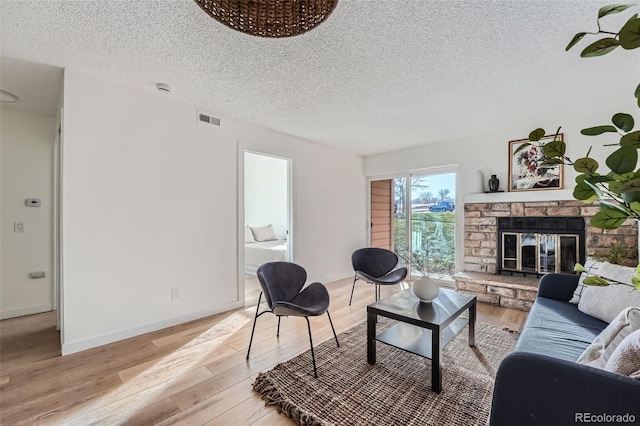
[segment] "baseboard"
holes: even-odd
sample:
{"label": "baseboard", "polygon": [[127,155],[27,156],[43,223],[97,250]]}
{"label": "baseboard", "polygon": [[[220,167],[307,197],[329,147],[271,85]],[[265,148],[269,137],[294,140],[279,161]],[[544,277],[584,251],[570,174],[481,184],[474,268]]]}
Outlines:
{"label": "baseboard", "polygon": [[2,320],[10,318],[35,314],[39,313],[48,312],[53,310],[52,304],[39,304],[41,305],[36,305],[14,309],[1,311],[0,314],[0,319]]}
{"label": "baseboard", "polygon": [[140,335],[202,318],[244,306],[241,302],[237,301],[226,304],[208,308],[169,318],[114,332],[72,342],[62,343],[62,356],[67,355]]}

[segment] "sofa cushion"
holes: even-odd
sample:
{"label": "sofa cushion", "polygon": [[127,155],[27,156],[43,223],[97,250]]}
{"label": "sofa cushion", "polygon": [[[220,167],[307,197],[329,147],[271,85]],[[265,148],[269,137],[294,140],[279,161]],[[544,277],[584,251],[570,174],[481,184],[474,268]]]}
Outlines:
{"label": "sofa cushion", "polygon": [[597,261],[591,257],[587,257],[584,266],[588,272],[581,273],[578,284],[576,288],[570,301],[570,303],[579,304],[582,294],[586,287],[583,283],[584,279],[591,275],[598,275],[599,271],[603,264],[603,262]]}
{"label": "sofa cushion", "polygon": [[640,329],[632,333],[623,340],[613,353],[607,362],[605,370],[629,376],[640,380]]}
{"label": "sofa cushion", "polygon": [[523,330],[514,350],[542,354],[570,361],[576,361],[593,340],[606,328],[607,323],[584,314],[578,310],[576,305],[563,301],[538,297],[529,313]]}
{"label": "sofa cushion", "polygon": [[605,287],[590,287],[584,290],[578,308],[582,312],[593,317],[609,323],[623,310],[628,307],[640,307],[640,292],[634,288],[623,284],[613,284]]}
{"label": "sofa cushion", "polygon": [[604,262],[598,273],[601,277],[613,282],[624,283],[631,286],[632,284],[632,280],[636,273],[636,268],[617,264],[613,264],[608,262]]}
{"label": "sofa cushion", "polygon": [[625,309],[616,316],[611,322],[594,340],[587,348],[579,358],[577,362],[604,369],[608,361],[616,349],[624,339],[635,331],[640,329],[640,308],[631,307]]}

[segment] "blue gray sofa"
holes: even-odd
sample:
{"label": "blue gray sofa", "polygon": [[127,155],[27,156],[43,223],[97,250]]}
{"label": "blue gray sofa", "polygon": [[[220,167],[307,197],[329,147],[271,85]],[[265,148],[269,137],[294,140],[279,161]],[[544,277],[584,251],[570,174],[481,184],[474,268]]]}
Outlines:
{"label": "blue gray sofa", "polygon": [[568,303],[578,284],[579,275],[561,274],[547,274],[541,278],[537,297],[527,319],[514,351],[503,359],[497,370],[489,425],[566,425],[584,423],[615,423],[616,418],[607,416],[621,415],[634,416],[631,423],[640,422],[640,380],[584,365],[575,362],[585,349],[608,324],[578,311],[577,305]]}

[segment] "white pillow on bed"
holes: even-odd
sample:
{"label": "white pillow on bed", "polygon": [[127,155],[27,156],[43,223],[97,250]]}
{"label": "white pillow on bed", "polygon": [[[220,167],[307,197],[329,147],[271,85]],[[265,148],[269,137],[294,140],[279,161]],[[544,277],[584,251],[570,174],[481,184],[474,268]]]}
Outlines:
{"label": "white pillow on bed", "polygon": [[256,242],[254,238],[253,234],[249,226],[245,226],[244,231],[244,242],[247,243],[252,243]]}
{"label": "white pillow on bed", "polygon": [[253,234],[254,239],[258,242],[267,241],[278,240],[271,224],[263,227],[250,227]]}

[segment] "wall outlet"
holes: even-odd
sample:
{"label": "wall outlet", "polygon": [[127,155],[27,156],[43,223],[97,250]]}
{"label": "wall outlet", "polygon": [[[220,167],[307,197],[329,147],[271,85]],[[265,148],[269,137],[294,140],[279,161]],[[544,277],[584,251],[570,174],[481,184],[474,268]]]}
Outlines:
{"label": "wall outlet", "polygon": [[180,297],[179,288],[176,287],[171,289],[171,300],[178,300]]}
{"label": "wall outlet", "polygon": [[36,278],[45,278],[46,275],[45,271],[35,271],[37,272],[32,272],[30,273],[30,277],[35,279]]}

